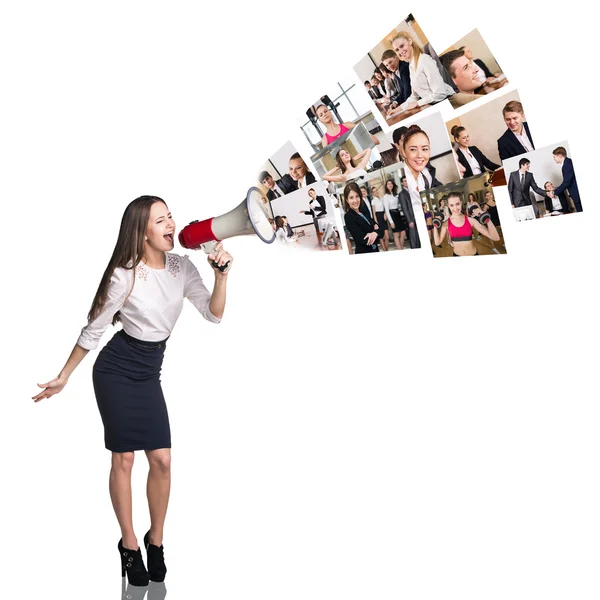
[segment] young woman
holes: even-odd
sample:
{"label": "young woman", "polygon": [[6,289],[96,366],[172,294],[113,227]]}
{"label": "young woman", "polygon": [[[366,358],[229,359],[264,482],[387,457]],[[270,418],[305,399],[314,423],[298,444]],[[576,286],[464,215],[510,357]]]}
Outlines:
{"label": "young woman", "polygon": [[[344,183],[348,180],[363,176],[367,174],[365,168],[369,162],[371,154],[371,147],[357,154],[354,159],[346,149],[341,148],[336,155],[337,166],[332,169],[323,175],[324,180],[330,182],[339,182]],[[337,171],[341,171],[341,174],[334,175]]]}
{"label": "young woman", "polygon": [[280,242],[285,244],[298,242],[298,236],[292,233],[290,234],[291,229],[288,225],[288,219],[284,216],[275,216],[275,223],[276,227],[275,231],[276,235],[276,239]]}
{"label": "young woman", "polygon": [[[326,127],[326,132],[321,141],[322,147],[327,146],[350,130],[355,127],[355,123],[351,122],[346,122],[339,124],[334,121],[333,116],[329,108],[326,105],[322,104],[317,107],[315,113],[318,120]],[[371,134],[371,138],[376,145],[380,143],[377,137]]]}
{"label": "young woman", "polygon": [[455,93],[454,89],[443,80],[437,64],[433,58],[423,52],[408,33],[403,31],[399,33],[392,41],[392,48],[400,60],[409,63],[410,80],[412,91],[412,95],[396,109],[390,111],[389,115],[394,116],[403,111],[436,103],[441,101]]}
{"label": "young woman", "polygon": [[375,219],[376,226],[375,228],[381,241],[381,246],[383,251],[389,251],[389,232],[385,210],[385,207],[382,199],[385,194],[385,190],[383,184],[376,180],[371,183],[372,201],[372,207],[375,214]]}
{"label": "young woman", "polygon": [[428,135],[417,125],[411,125],[405,133],[402,139],[402,144],[406,166],[405,173],[407,180],[408,188],[415,213],[422,208],[422,201],[419,193],[424,190],[442,185],[431,173],[427,167],[430,159],[430,143]]}
{"label": "young woman", "polygon": [[362,196],[360,189],[356,183],[351,182],[345,186],[343,194],[345,214],[345,224],[355,242],[355,254],[378,252],[378,243],[379,236],[375,228],[375,222],[370,218],[366,209],[361,212]]}
{"label": "young woman", "polygon": [[289,158],[289,173],[288,173],[292,180],[292,184],[297,190],[311,184],[315,183],[316,179],[298,152],[296,152]]}
{"label": "young woman", "polygon": [[433,228],[433,235],[435,246],[440,246],[447,232],[453,243],[453,256],[467,256],[478,255],[473,239],[473,229],[493,241],[498,241],[500,237],[494,225],[490,219],[486,226],[482,225],[475,218],[466,216],[463,212],[461,195],[457,193],[450,193],[448,196],[448,203],[450,211],[450,216],[449,220],[443,223],[440,228]]}
{"label": "young woman", "polygon": [[[123,326],[99,353],[93,368],[93,383],[97,403],[104,427],[105,447],[112,452],[109,491],[122,536],[118,543],[123,577],[127,573],[131,585],[145,586],[151,581],[164,582],[166,571],[162,544],[164,524],[170,490],[170,457],[171,439],[168,413],[160,382],[160,374],[166,343],[182,310],[184,297],[188,299],[208,321],[219,324],[225,308],[228,269],[223,272],[213,265],[215,280],[212,295],[206,288],[196,268],[186,256],[174,255],[175,223],[165,202],[158,197],[142,196],[129,204],[123,215],[116,245],[92,303],[88,319],[66,363],[56,378],[39,386],[44,390],[32,398],[36,402],[62,392],[73,372],[90,350],[94,350],[110,324],[121,322]],[[145,450],[149,463],[147,488],[151,525],[144,537],[148,566],[146,570],[132,522],[131,475],[135,451]],[[234,261],[219,243],[208,259],[221,266]]]}
{"label": "young woman", "polygon": [[385,182],[385,194],[382,200],[386,214],[387,220],[392,228],[395,246],[399,250],[403,250],[406,233],[408,226],[400,205],[398,194],[398,189],[396,184],[391,178]]}
{"label": "young woman", "polygon": [[451,133],[457,145],[456,151],[458,160],[464,168],[463,177],[469,177],[483,173],[486,170],[494,171],[501,167],[487,158],[477,147],[470,145],[470,135],[467,129],[461,126],[456,125],[452,127]]}
{"label": "young woman", "polygon": [[444,197],[440,200],[439,205],[439,212],[441,212],[444,216],[444,221],[447,221],[450,215],[449,209],[447,205],[447,199]]}

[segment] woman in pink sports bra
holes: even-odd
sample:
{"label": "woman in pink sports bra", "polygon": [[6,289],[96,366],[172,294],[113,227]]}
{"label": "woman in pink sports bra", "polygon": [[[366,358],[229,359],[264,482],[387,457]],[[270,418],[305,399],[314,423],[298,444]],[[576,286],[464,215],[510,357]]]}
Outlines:
{"label": "woman in pink sports bra", "polygon": [[[346,122],[339,124],[334,121],[331,112],[327,106],[321,103],[316,109],[315,113],[318,119],[326,128],[326,132],[321,141],[323,147],[327,146],[350,130],[355,127],[355,123],[351,122]],[[370,135],[376,145],[380,142],[377,137]]]}
{"label": "woman in pink sports bra", "polygon": [[482,225],[477,219],[463,214],[462,197],[459,193],[453,192],[449,194],[447,199],[450,212],[450,218],[442,224],[440,228],[434,227],[433,234],[435,246],[441,246],[443,240],[447,232],[453,243],[453,256],[469,256],[478,255],[477,249],[473,240],[473,229],[475,229],[482,235],[494,241],[499,241],[500,237],[490,218],[487,225]]}

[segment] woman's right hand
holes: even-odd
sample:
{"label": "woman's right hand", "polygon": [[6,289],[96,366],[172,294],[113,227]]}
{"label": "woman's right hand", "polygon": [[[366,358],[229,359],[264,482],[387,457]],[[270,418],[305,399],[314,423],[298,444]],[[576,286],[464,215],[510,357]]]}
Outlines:
{"label": "woman's right hand", "polygon": [[378,236],[377,232],[371,232],[364,237],[368,245],[372,245],[376,242],[374,241],[377,240]]}
{"label": "woman's right hand", "polygon": [[68,381],[68,378],[59,376],[49,382],[42,384],[37,384],[40,388],[44,388],[42,392],[31,398],[36,402],[37,402],[45,398],[48,398],[60,392],[64,388]]}

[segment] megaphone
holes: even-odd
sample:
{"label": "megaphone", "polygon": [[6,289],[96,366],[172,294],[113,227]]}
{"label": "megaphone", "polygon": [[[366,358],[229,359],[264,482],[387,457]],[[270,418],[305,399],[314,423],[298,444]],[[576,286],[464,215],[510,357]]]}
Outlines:
{"label": "megaphone", "polygon": [[[181,230],[178,237],[179,242],[184,248],[191,249],[202,248],[207,255],[213,252],[218,242],[231,237],[256,234],[264,242],[270,244],[275,240],[275,235],[268,216],[263,207],[263,197],[259,189],[252,186],[248,191],[245,199],[234,209],[220,216],[201,221],[197,220],[190,223]],[[213,266],[224,272],[229,268],[229,262],[219,267],[213,260]]]}

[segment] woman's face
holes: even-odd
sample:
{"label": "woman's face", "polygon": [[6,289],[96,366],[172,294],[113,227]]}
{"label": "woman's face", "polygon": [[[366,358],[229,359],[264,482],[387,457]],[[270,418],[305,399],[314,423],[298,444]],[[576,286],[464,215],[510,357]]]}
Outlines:
{"label": "woman's face", "polygon": [[386,191],[391,192],[393,191],[393,182],[391,181],[387,181],[386,184]]}
{"label": "woman's face", "polygon": [[464,129],[459,135],[457,140],[460,146],[464,147],[468,147],[470,144],[470,135],[468,131]]}
{"label": "woman's face", "polygon": [[383,186],[379,184],[374,184],[371,186],[371,190],[374,195],[379,198],[381,197],[381,194],[383,190]]}
{"label": "woman's face", "polygon": [[448,205],[450,210],[453,215],[457,215],[461,213],[462,209],[462,202],[460,198],[455,196],[454,196],[448,199]]}
{"label": "woman's face", "polygon": [[412,59],[413,53],[412,41],[401,37],[394,40],[392,44],[392,47],[399,59],[407,62]]}
{"label": "woman's face", "polygon": [[468,196],[468,201],[471,202],[476,202],[476,199],[473,193],[470,193]]}
{"label": "woman's face", "polygon": [[332,119],[331,111],[324,105],[322,105],[317,108],[316,114],[319,121],[324,124],[331,123]]}
{"label": "woman's face", "polygon": [[154,250],[166,252],[174,249],[175,223],[167,206],[163,202],[157,201],[151,207],[145,234],[147,238],[144,243]]}
{"label": "woman's face", "polygon": [[468,47],[466,47],[463,49],[464,55],[467,59],[471,60],[473,59],[473,55],[472,50]]}
{"label": "woman's face", "polygon": [[445,206],[445,200],[443,199],[441,200],[440,201],[440,205],[439,203],[440,208],[444,208]]}
{"label": "woman's face", "polygon": [[307,174],[307,169],[305,164],[302,158],[297,159],[290,159],[289,164],[289,173],[293,180],[296,181],[301,180]]}
{"label": "woman's face", "polygon": [[430,147],[428,137],[422,133],[418,133],[410,137],[407,144],[404,148],[406,158],[406,162],[415,172],[421,172],[426,166],[430,158]]}
{"label": "woman's face", "polygon": [[360,207],[361,197],[355,190],[351,190],[347,197],[347,202],[349,207],[353,210],[358,211],[359,207]]}
{"label": "woman's face", "polygon": [[339,153],[340,158],[343,163],[345,164],[349,164],[351,159],[349,152],[344,149],[341,149]]}

